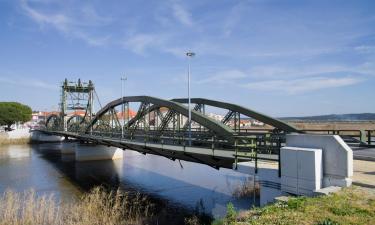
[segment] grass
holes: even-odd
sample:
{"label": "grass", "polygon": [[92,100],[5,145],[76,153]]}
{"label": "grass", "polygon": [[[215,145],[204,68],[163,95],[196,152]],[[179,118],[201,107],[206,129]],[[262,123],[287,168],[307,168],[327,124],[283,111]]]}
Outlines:
{"label": "grass", "polygon": [[[259,208],[254,208],[248,211],[235,214],[231,206],[228,204],[228,215],[223,219],[215,221],[214,224],[218,225],[236,224],[240,225],[245,224],[252,224],[256,225],[261,224],[304,224],[321,225],[356,224],[375,224],[375,192],[363,188],[355,187],[345,189],[338,193],[327,196],[323,196],[311,198],[303,197],[297,197],[291,198],[286,202],[278,202]],[[233,215],[237,216],[233,220]]]}
{"label": "grass", "polygon": [[80,200],[64,203],[60,202],[52,195],[47,195],[37,196],[34,191],[29,191],[22,193],[18,193],[11,191],[6,191],[0,199],[0,225],[16,225],[25,224],[29,225],[50,224],[63,225],[61,224],[94,225],[100,225],[113,224],[115,225],[132,224],[136,225],[141,224],[146,224],[147,220],[151,218],[150,209],[152,207],[146,198],[138,194],[130,198],[129,194],[118,192],[108,192],[101,188],[95,188],[90,192],[83,195]]}

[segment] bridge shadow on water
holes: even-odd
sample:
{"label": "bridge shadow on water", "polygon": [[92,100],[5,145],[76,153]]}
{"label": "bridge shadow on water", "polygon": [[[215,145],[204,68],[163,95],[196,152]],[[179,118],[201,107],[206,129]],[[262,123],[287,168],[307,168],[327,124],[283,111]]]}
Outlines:
{"label": "bridge shadow on water", "polygon": [[[40,156],[56,169],[76,187],[85,192],[96,186],[102,186],[111,190],[115,190],[119,189],[127,192],[131,195],[137,193],[145,194],[154,206],[155,221],[152,224],[184,224],[184,218],[194,215],[198,215],[202,223],[209,224],[213,219],[213,217],[220,217],[225,215],[227,202],[232,202],[238,210],[249,209],[253,204],[253,198],[242,198],[238,199],[233,197],[233,189],[239,184],[250,177],[227,169],[216,170],[207,166],[189,162],[184,162],[173,161],[159,156],[149,155],[143,155],[129,150],[125,151],[123,160],[114,160],[78,162],[74,161],[74,155],[61,155],[59,149],[59,144],[41,144],[32,146]],[[254,203],[259,203],[258,197]]]}

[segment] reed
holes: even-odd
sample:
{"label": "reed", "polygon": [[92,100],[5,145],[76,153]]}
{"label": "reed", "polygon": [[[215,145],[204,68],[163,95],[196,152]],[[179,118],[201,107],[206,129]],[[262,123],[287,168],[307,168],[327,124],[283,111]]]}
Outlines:
{"label": "reed", "polygon": [[0,145],[18,144],[29,144],[30,142],[30,138],[20,138],[14,139],[8,138],[8,137],[4,135],[0,135]]}
{"label": "reed", "polygon": [[233,197],[237,198],[252,197],[255,195],[255,196],[259,196],[260,192],[260,187],[258,182],[254,183],[255,182],[251,179],[247,179],[247,180],[242,182],[234,188],[233,192],[232,193]]}
{"label": "reed", "polygon": [[59,225],[65,224],[90,225],[115,224],[124,225],[133,224],[131,225],[145,224],[152,216],[150,210],[152,206],[147,199],[139,194],[132,196],[127,193],[123,193],[119,191],[114,192],[112,191],[108,192],[101,188],[95,188],[88,193],[83,195],[79,200],[68,202],[59,202],[54,195],[36,195],[34,191],[28,191],[23,193],[19,193],[12,191],[6,191],[0,199],[0,225],[15,225],[26,224],[30,225],[43,224],[55,224]]}

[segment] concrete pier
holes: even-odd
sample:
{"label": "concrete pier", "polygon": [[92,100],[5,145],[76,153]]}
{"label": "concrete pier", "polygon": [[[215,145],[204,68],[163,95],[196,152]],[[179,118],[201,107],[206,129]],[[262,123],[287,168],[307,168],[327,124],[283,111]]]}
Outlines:
{"label": "concrete pier", "polygon": [[61,142],[60,146],[61,154],[75,154],[76,146],[77,143],[76,142],[72,142],[64,141],[62,142]]}
{"label": "concrete pier", "polygon": [[60,136],[52,135],[48,135],[38,131],[32,131],[30,136],[32,141],[35,142],[59,142],[64,140],[64,137]]}
{"label": "concrete pier", "polygon": [[75,151],[75,157],[76,161],[83,161],[104,160],[109,160],[122,159],[123,157],[123,150],[119,148],[113,147],[109,147],[101,145],[83,144],[76,144]]}

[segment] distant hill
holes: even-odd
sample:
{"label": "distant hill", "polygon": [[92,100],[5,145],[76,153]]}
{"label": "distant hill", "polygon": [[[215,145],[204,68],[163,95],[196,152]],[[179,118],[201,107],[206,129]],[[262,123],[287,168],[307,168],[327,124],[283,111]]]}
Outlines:
{"label": "distant hill", "polygon": [[358,114],[338,114],[324,115],[316,116],[296,117],[286,117],[278,118],[282,120],[293,121],[362,121],[375,120],[375,113],[360,113]]}

